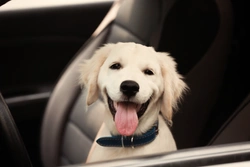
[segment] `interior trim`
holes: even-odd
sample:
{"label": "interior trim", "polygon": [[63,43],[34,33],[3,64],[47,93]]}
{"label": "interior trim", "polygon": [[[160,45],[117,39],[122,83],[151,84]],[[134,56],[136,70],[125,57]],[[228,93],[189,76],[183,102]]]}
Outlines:
{"label": "interior trim", "polygon": [[55,1],[47,0],[35,0],[37,1],[29,0],[21,0],[17,1],[9,1],[0,7],[0,11],[5,11],[22,10],[26,10],[33,9],[57,7],[70,6],[79,5],[105,3],[111,3],[115,1],[116,0],[69,0],[71,1],[65,0],[53,0]]}
{"label": "interior trim", "polygon": [[[97,163],[91,163],[83,165],[79,165],[79,167],[89,167],[96,166],[94,167],[113,166],[117,166],[115,167],[124,166],[128,166],[132,167],[141,166],[166,166],[168,165],[172,167],[176,167],[183,166],[181,167],[192,166],[196,166],[215,165],[229,163],[242,162],[250,160],[250,142],[241,142],[243,143],[228,144],[213,146],[202,147],[190,149],[185,149],[164,154],[158,154],[154,155],[131,158],[122,159]],[[69,165],[64,167],[70,167]]]}
{"label": "interior trim", "polygon": [[250,165],[250,161],[247,161],[243,162],[239,162],[233,163],[227,164],[229,163],[223,164],[207,166],[205,167],[249,167]]}
{"label": "interior trim", "polygon": [[19,103],[25,103],[25,102],[38,100],[47,99],[50,97],[51,92],[42,92],[44,93],[40,93],[25,95],[15,97],[7,98],[5,100],[7,105],[11,105]]}
{"label": "interior trim", "polygon": [[250,140],[249,135],[250,135],[249,130],[249,123],[248,118],[250,118],[249,107],[250,109],[250,94],[239,107],[231,116],[221,127],[217,132],[215,135],[208,144],[209,145],[215,145],[225,143],[230,143],[244,141],[248,141]]}

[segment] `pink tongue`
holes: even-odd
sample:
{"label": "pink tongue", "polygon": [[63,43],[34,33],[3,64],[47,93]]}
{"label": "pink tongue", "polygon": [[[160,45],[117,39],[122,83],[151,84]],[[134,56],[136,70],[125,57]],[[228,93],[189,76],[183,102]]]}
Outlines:
{"label": "pink tongue", "polygon": [[124,136],[128,136],[133,135],[136,129],[138,124],[138,120],[136,108],[136,104],[127,102],[118,102],[118,103],[114,105],[116,109],[115,120],[115,124],[117,129],[120,134]]}

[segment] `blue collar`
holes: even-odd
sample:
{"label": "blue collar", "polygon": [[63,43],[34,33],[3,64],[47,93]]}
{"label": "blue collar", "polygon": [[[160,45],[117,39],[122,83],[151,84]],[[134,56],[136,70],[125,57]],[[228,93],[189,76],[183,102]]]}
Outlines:
{"label": "blue collar", "polygon": [[117,135],[109,137],[102,137],[100,138],[96,141],[99,145],[107,147],[131,147],[133,148],[137,146],[141,146],[149,143],[153,141],[156,137],[158,133],[158,121],[157,121],[152,128],[147,131],[148,132],[141,134],[143,135],[137,136],[127,136]]}

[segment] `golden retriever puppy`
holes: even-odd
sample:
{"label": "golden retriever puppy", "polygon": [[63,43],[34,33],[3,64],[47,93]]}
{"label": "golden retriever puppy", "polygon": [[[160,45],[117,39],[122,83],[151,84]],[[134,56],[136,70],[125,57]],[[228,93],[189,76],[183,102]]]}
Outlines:
{"label": "golden retriever puppy", "polygon": [[147,47],[139,44],[131,43],[118,43],[116,44],[107,44],[96,51],[92,58],[82,63],[80,70],[80,84],[84,86],[87,90],[86,104],[90,105],[96,101],[101,93],[106,107],[104,122],[96,137],[97,141],[93,143],[91,150],[88,157],[87,162],[91,162],[98,161],[143,155],[166,152],[176,150],[176,145],[173,137],[168,127],[172,122],[173,109],[176,109],[178,101],[187,87],[183,81],[182,76],[177,73],[176,68],[176,64],[173,59],[166,53],[161,53],[157,52],[151,47]]}

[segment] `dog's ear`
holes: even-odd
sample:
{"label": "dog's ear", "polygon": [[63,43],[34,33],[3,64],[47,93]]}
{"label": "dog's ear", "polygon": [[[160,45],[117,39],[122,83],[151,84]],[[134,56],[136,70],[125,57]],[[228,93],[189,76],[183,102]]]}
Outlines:
{"label": "dog's ear", "polygon": [[98,49],[94,54],[91,59],[85,60],[80,66],[80,75],[79,82],[82,87],[85,86],[86,90],[87,88],[87,92],[86,101],[88,106],[95,102],[98,98],[99,94],[99,89],[97,83],[97,82],[99,71],[104,62],[108,56],[108,55],[114,44],[106,44],[106,45]]}
{"label": "dog's ear", "polygon": [[164,83],[164,92],[162,98],[162,102],[161,111],[163,115],[167,120],[170,125],[172,125],[172,120],[173,110],[177,110],[177,104],[180,99],[181,99],[182,95],[188,88],[186,84],[184,83],[183,78],[180,74],[178,74],[176,67],[176,63],[173,58],[168,55],[168,53],[159,53],[160,55],[161,63],[161,67]]}

